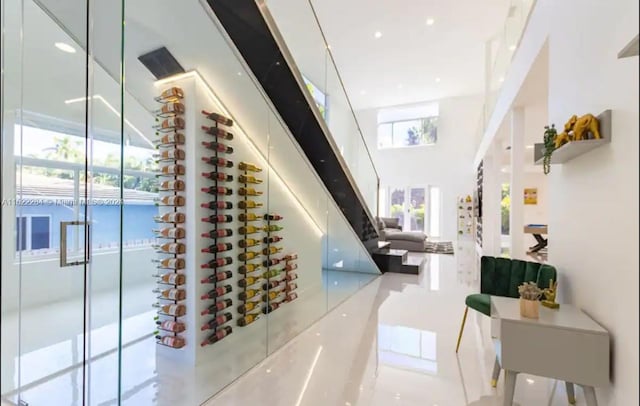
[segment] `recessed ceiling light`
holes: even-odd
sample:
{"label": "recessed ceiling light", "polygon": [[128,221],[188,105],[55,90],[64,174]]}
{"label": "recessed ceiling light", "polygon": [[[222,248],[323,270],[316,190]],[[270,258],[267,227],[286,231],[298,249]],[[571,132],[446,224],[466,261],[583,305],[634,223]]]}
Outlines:
{"label": "recessed ceiling light", "polygon": [[66,43],[62,42],[57,42],[53,45],[55,45],[55,47],[64,52],[69,53],[76,53],[76,49],[72,46]]}
{"label": "recessed ceiling light", "polygon": [[361,90],[360,93],[362,95],[366,95],[366,91],[365,90]]}
{"label": "recessed ceiling light", "polygon": [[442,80],[441,79],[440,77],[436,77],[435,80],[436,83],[438,83]]}
{"label": "recessed ceiling light", "polygon": [[374,36],[377,40],[378,39],[382,37],[382,33],[380,31],[376,31],[374,34]]}
{"label": "recessed ceiling light", "polygon": [[347,314],[346,313],[342,313],[342,317],[347,317]]}
{"label": "recessed ceiling light", "polygon": [[237,74],[238,76],[242,76],[242,72],[240,71],[238,71]]}
{"label": "recessed ceiling light", "polygon": [[430,26],[433,25],[434,25],[435,21],[433,18],[428,18],[426,21],[426,25]]}
{"label": "recessed ceiling light", "polygon": [[534,145],[528,145],[527,144],[526,149],[533,149],[534,147]]}
{"label": "recessed ceiling light", "polygon": [[504,82],[505,78],[502,76],[498,79],[500,83]]}
{"label": "recessed ceiling light", "polygon": [[513,44],[509,46],[509,50],[511,51],[515,51],[517,47],[515,44]]}
{"label": "recessed ceiling light", "polygon": [[535,382],[533,379],[529,378],[527,378],[526,381],[528,384],[534,384]]}

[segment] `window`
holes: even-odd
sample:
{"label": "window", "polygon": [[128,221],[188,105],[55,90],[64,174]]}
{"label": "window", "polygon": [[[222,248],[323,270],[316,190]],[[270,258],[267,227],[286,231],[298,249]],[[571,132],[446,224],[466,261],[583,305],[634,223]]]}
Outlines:
{"label": "window", "polygon": [[378,124],[378,149],[414,146],[434,145],[437,141],[437,128],[438,116],[433,116],[416,119],[397,121]]}
{"label": "window", "polygon": [[51,216],[42,216],[23,216],[17,217],[16,222],[17,226],[16,247],[16,251],[22,251],[43,249],[47,249],[51,247]]}

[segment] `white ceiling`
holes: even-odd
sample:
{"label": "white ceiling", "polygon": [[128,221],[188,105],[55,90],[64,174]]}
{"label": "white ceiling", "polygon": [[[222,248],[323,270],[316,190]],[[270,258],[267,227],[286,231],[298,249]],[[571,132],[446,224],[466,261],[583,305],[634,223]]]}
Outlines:
{"label": "white ceiling", "polygon": [[[311,0],[315,9],[354,108],[359,109],[404,104],[468,94],[481,93],[484,89],[484,70],[485,42],[502,30],[508,13],[510,0]],[[308,23],[305,19],[294,18],[289,23]],[[306,3],[292,0],[277,0],[291,4]],[[376,39],[373,34],[379,30],[383,37]],[[426,21],[432,17],[434,25],[427,25]]]}

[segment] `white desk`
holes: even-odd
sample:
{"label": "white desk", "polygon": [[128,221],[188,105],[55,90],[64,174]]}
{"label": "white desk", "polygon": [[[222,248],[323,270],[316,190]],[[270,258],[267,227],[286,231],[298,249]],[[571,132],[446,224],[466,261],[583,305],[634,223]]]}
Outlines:
{"label": "white desk", "polygon": [[491,296],[491,331],[495,346],[497,357],[492,379],[497,380],[501,368],[505,370],[505,391],[504,406],[512,406],[517,374],[521,372],[565,381],[570,403],[575,403],[573,384],[579,384],[584,390],[588,406],[597,406],[594,386],[606,386],[609,382],[609,333],[580,310],[571,305],[563,304],[556,310],[541,306],[539,320],[520,317],[519,299]]}

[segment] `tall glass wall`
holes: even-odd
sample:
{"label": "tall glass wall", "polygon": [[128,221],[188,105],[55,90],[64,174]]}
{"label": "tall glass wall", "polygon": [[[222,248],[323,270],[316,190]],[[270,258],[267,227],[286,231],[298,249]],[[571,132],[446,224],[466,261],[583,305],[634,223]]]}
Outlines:
{"label": "tall glass wall", "polygon": [[[62,404],[198,405],[275,351],[377,275],[378,270],[253,79],[227,42],[206,2],[171,3],[148,0],[113,2],[82,0],[2,0],[2,288],[0,315],[1,352],[0,397],[11,404]],[[175,61],[149,52],[165,48]],[[309,80],[325,85],[329,82],[310,75]]]}

